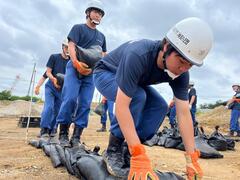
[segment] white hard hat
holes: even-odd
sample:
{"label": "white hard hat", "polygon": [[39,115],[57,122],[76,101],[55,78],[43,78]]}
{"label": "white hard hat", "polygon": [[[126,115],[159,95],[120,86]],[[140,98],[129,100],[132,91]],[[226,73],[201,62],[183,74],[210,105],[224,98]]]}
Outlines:
{"label": "white hard hat", "polygon": [[105,13],[104,10],[103,3],[99,0],[91,0],[88,4],[87,9],[85,11],[86,15],[88,11],[92,9],[96,9],[100,11],[101,11],[103,17]]}
{"label": "white hard hat", "polygon": [[173,27],[169,30],[166,36],[166,38],[173,47],[187,60],[194,65],[201,66],[203,63],[204,58],[206,57],[210,50],[212,46],[213,42],[213,35],[211,30],[208,24],[202,20],[198,18],[194,17],[190,17],[192,18],[187,18],[179,22]]}
{"label": "white hard hat", "polygon": [[240,84],[238,83],[236,83],[232,85],[232,87],[236,86],[240,87]]}
{"label": "white hard hat", "polygon": [[189,84],[190,86],[194,86],[194,82],[192,81],[190,81]]}
{"label": "white hard hat", "polygon": [[64,39],[62,42],[62,45],[68,46],[68,39]]}

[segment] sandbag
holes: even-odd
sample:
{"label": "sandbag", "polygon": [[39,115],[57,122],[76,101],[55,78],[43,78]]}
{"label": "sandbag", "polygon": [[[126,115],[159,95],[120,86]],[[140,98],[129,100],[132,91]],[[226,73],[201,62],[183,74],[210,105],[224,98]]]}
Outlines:
{"label": "sandbag", "polygon": [[58,73],[56,74],[57,84],[61,87],[63,87],[64,79],[64,74]]}
{"label": "sandbag", "polygon": [[31,145],[36,148],[41,148],[45,145],[48,144],[48,140],[43,138],[38,139],[40,140],[29,140],[28,144]]}
{"label": "sandbag", "polygon": [[[125,178],[118,178],[111,175],[110,175],[106,169],[106,166],[101,156],[98,156],[90,154],[84,154],[77,162],[77,166],[83,178],[87,179],[88,180],[96,180],[94,179],[103,180],[127,180],[128,170],[127,170]],[[156,175],[158,176],[160,180],[184,180],[184,178],[174,173],[170,172],[165,172],[155,171]]]}
{"label": "sandbag", "polygon": [[152,146],[157,144],[159,140],[159,138],[157,134],[155,134],[152,138],[148,140],[143,143],[144,144],[148,146],[152,147]]}
{"label": "sandbag", "polygon": [[165,126],[161,133],[158,133],[159,139],[158,143],[156,143],[160,146],[163,146],[167,148],[176,148],[182,141],[182,139],[180,135],[177,127],[176,127],[169,129],[166,127]]}
{"label": "sandbag", "polygon": [[169,148],[176,148],[182,141],[181,137],[167,137],[165,140],[164,147]]}
{"label": "sandbag", "polygon": [[167,135],[163,135],[159,137],[159,141],[158,141],[157,145],[162,146],[164,146],[167,138]]}
{"label": "sandbag", "polygon": [[234,150],[235,146],[235,141],[233,140],[234,139],[226,138],[227,145],[227,149],[230,150]]}
{"label": "sandbag", "polygon": [[208,144],[215,149],[219,151],[226,151],[227,149],[227,141],[223,139],[218,138],[220,137],[213,137],[215,136],[211,137],[208,139]]}
{"label": "sandbag", "polygon": [[29,140],[28,144],[36,148],[41,148],[39,144],[39,140]]}
{"label": "sandbag", "polygon": [[183,178],[183,177],[171,172],[161,172],[157,170],[158,171],[155,171],[156,174],[159,178],[159,180],[185,180],[185,178]]}
{"label": "sandbag", "polygon": [[59,154],[57,150],[55,145],[53,144],[49,144],[51,145],[45,145],[43,146],[43,150],[47,156],[49,156],[51,160],[53,167],[56,168],[62,165]]}
{"label": "sandbag", "polygon": [[80,144],[82,145],[70,148],[65,148],[65,157],[66,161],[65,166],[70,174],[74,175],[79,172],[76,172],[74,171],[73,166],[81,156],[88,153],[85,148],[84,145]]}
{"label": "sandbag", "polygon": [[[205,140],[201,137],[200,136],[196,136],[195,139],[195,148],[199,150],[200,152],[200,158],[207,158],[205,159],[214,158],[223,158],[223,155],[219,153],[219,152],[209,145],[207,144],[206,140]],[[180,150],[185,150],[184,145],[182,142],[181,144],[179,144],[176,148]]]}
{"label": "sandbag", "polygon": [[103,116],[105,113],[105,109],[104,105],[105,107],[104,103],[100,102],[96,107],[94,110],[95,113],[101,116]]}
{"label": "sandbag", "polygon": [[66,167],[66,160],[64,148],[58,144],[56,144],[55,147],[57,151],[62,165]]}
{"label": "sandbag", "polygon": [[215,131],[213,132],[208,140],[208,144],[214,148],[219,151],[225,151],[229,149],[229,150],[233,150],[235,146],[235,142],[233,140],[225,138],[219,131],[219,126],[216,126],[215,129]]}
{"label": "sandbag", "polygon": [[[84,154],[86,155],[82,155],[82,156],[77,162],[77,166],[80,172],[80,173],[85,179],[90,180],[96,180],[94,179],[103,180],[112,180],[117,179],[110,175],[109,174],[107,170],[106,164],[104,162],[102,157],[100,156],[93,155],[89,154]],[[128,172],[127,173],[128,175]]]}
{"label": "sandbag", "polygon": [[[94,45],[87,49],[81,47],[76,45],[76,47],[75,47],[77,59],[81,62],[83,62],[89,66],[89,68],[93,69],[97,61],[98,62],[102,57],[102,50],[101,46],[97,45]],[[78,74],[78,78],[82,79],[81,78],[84,76],[79,73]]]}

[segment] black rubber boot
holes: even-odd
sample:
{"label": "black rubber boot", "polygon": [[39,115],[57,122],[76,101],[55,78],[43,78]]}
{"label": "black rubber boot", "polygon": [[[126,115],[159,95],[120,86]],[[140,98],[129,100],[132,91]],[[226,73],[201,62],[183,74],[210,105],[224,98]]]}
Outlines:
{"label": "black rubber boot", "polygon": [[50,129],[49,136],[50,136],[49,140],[49,144],[59,144],[59,141],[57,137],[57,129],[52,129],[51,131]]}
{"label": "black rubber boot", "polygon": [[80,145],[80,138],[82,134],[83,130],[83,128],[80,128],[75,125],[72,137],[71,138],[70,143],[72,147],[75,147]]}
{"label": "black rubber boot", "polygon": [[41,128],[40,133],[40,138],[49,138],[49,129],[47,128]]}
{"label": "black rubber boot", "polygon": [[69,140],[69,135],[68,137],[69,131],[69,125],[67,124],[60,124],[59,139],[60,145],[63,147],[70,147]]}
{"label": "black rubber boot", "polygon": [[101,128],[96,131],[98,132],[106,132],[107,131],[106,128],[106,124],[102,124],[102,127]]}
{"label": "black rubber boot", "polygon": [[57,134],[57,129],[53,129],[49,131],[49,136],[51,137],[55,137]]}
{"label": "black rubber boot", "polygon": [[239,137],[240,137],[240,131],[238,131],[236,136]]}
{"label": "black rubber boot", "polygon": [[110,133],[109,140],[109,144],[107,150],[103,152],[103,159],[106,164],[108,172],[112,175],[117,177],[122,178],[127,177],[129,171],[124,168],[124,163],[122,149],[122,144],[124,140],[116,137]]}

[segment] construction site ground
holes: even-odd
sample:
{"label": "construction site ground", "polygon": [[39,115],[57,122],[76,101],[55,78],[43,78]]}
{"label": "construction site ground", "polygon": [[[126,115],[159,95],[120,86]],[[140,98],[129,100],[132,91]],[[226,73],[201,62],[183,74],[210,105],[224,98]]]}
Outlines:
{"label": "construction site ground", "polygon": [[[70,179],[68,180],[78,179],[73,176],[69,175],[65,168],[61,167],[55,169],[52,165],[50,159],[45,155],[41,149],[36,149],[28,145],[25,140],[26,130],[25,128],[19,128],[17,125],[19,120],[18,116],[11,115],[11,118],[6,114],[1,116],[0,121],[0,179],[40,179],[55,180]],[[235,151],[230,151],[220,152],[224,155],[224,159],[199,159],[204,172],[204,179],[223,180],[236,180],[240,179],[240,142],[237,142]],[[162,171],[171,171],[183,175],[185,172],[185,159],[182,151],[172,149],[168,149],[157,146],[152,147],[146,147],[149,156],[153,164],[153,167]],[[198,114],[197,119],[204,128],[208,134],[214,131],[214,125],[220,125],[221,132],[227,133],[228,129],[230,112],[221,107],[220,107],[210,111]],[[109,132],[97,133],[96,131],[100,126],[100,117],[91,112],[88,128],[84,130],[82,140],[90,149],[97,145],[101,146],[101,152],[107,147]],[[36,137],[39,132],[39,128],[29,128],[29,139],[36,139]],[[4,104],[0,104],[0,115],[2,109]],[[166,119],[163,125],[168,125],[168,119]],[[19,109],[23,107],[15,107]]]}

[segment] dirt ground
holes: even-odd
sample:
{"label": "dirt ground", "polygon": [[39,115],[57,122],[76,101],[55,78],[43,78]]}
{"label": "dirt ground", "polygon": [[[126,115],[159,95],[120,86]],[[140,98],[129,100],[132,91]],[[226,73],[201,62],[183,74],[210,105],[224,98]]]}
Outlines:
{"label": "dirt ground", "polygon": [[[68,174],[65,168],[53,168],[50,159],[44,155],[43,151],[34,148],[26,144],[25,137],[26,129],[17,127],[18,119],[13,117],[9,118],[5,117],[0,117],[0,179],[45,179],[50,180],[65,179],[74,180],[76,178]],[[240,179],[240,142],[237,142],[235,151],[230,151],[220,152],[224,155],[224,159],[212,159],[208,160],[204,159],[199,159],[204,172],[204,179],[223,180],[236,180]],[[152,147],[146,147],[147,152],[153,163],[153,166],[161,171],[172,171],[181,175],[183,175],[185,170],[185,159],[182,151],[171,149],[167,149],[157,146]],[[223,132],[226,132],[228,128],[229,117],[229,113],[221,107],[209,112],[199,114],[197,118],[202,126],[205,128],[207,132],[212,132],[215,125],[220,125]],[[107,145],[109,132],[103,133],[97,133],[96,131],[100,126],[98,115],[90,115],[89,127],[83,133],[82,142],[83,140],[90,149],[97,145],[101,146],[101,152]],[[30,128],[29,133],[29,138],[36,139],[36,136],[40,130],[37,128]]]}

